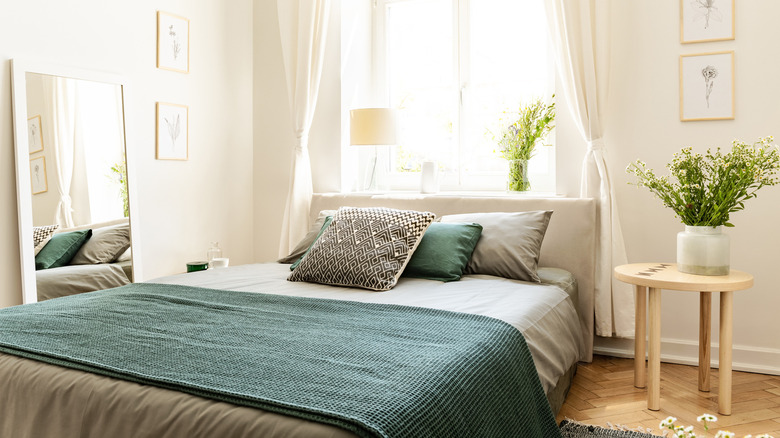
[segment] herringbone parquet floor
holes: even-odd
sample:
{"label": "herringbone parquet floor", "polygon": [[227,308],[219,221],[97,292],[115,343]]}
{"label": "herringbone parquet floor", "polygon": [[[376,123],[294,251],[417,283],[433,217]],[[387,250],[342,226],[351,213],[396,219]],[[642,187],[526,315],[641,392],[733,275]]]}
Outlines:
{"label": "herringbone parquet floor", "polygon": [[697,388],[698,367],[661,363],[661,411],[647,410],[646,390],[633,387],[633,359],[623,359],[596,355],[592,363],[580,365],[567,398],[558,416],[558,421],[568,418],[589,424],[607,426],[607,422],[633,428],[640,427],[651,428],[654,433],[659,433],[658,423],[670,415],[679,419],[678,424],[695,425],[697,432],[705,433],[695,418],[704,413],[714,414],[718,419],[707,436],[714,436],[714,431],[721,429],[734,432],[738,438],[748,434],[756,435],[764,433],[780,438],[780,376],[776,376],[734,371],[732,395],[732,416],[722,416],[717,413],[718,376],[716,368],[711,371],[711,392],[699,392]]}

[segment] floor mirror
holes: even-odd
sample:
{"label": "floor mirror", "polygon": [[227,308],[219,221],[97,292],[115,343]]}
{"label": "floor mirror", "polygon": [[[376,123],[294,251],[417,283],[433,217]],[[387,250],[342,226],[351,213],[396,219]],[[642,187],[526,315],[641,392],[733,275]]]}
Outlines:
{"label": "floor mirror", "polygon": [[112,74],[15,59],[12,63],[12,78],[20,252],[23,304],[70,295],[108,289],[141,280],[140,242],[132,144],[128,138],[128,83],[120,76]]}

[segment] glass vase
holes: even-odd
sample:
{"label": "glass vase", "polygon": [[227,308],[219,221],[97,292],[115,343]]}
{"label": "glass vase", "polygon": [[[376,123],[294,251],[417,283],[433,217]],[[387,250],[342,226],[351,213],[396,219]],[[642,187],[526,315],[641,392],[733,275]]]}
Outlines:
{"label": "glass vase", "polygon": [[701,275],[728,275],[730,270],[730,243],[729,236],[723,233],[723,227],[691,226],[686,225],[684,231],[677,233],[677,268],[679,272]]}
{"label": "glass vase", "polygon": [[208,263],[210,268],[213,268],[213,259],[222,257],[222,251],[220,247],[218,242],[211,242],[211,246],[207,252],[207,257]]}
{"label": "glass vase", "polygon": [[519,160],[508,160],[509,168],[507,182],[507,190],[511,192],[513,191],[518,192],[530,190],[530,184],[528,178],[528,160]]}

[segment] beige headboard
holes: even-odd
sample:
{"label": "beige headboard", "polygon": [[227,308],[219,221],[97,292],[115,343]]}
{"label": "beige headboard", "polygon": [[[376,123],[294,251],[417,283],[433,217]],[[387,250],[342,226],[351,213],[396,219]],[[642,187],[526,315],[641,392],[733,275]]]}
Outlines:
{"label": "beige headboard", "polygon": [[578,309],[586,341],[586,353],[582,360],[590,361],[592,357],[593,339],[595,252],[595,202],[591,199],[514,197],[508,196],[497,197],[403,194],[384,195],[360,194],[314,194],[312,199],[310,224],[315,220],[319,210],[336,209],[341,206],[366,207],[383,207],[433,212],[438,216],[450,214],[481,212],[509,212],[543,210],[554,210],[542,247],[539,266],[555,267],[565,269],[573,274],[578,281],[579,297]]}

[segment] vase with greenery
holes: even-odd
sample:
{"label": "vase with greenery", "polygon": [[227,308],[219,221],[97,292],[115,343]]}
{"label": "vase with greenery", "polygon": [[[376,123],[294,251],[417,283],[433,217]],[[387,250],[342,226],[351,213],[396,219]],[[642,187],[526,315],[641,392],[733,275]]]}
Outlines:
{"label": "vase with greenery", "polygon": [[546,104],[540,98],[528,104],[520,106],[517,119],[504,127],[498,140],[501,156],[509,162],[509,169],[507,187],[508,191],[526,191],[530,189],[530,184],[528,180],[528,160],[533,156],[536,146],[554,127],[553,123],[556,114],[555,109],[554,94],[551,99],[552,103]]}
{"label": "vase with greenery", "polygon": [[678,234],[678,271],[704,275],[724,275],[729,273],[729,251],[728,236],[722,234],[723,227],[734,227],[730,222],[730,214],[743,210],[746,201],[757,196],[757,191],[764,186],[772,186],[778,183],[777,173],[780,168],[780,155],[776,146],[772,145],[773,137],[769,136],[750,144],[735,139],[732,143],[732,149],[724,154],[719,147],[715,150],[708,149],[705,154],[696,153],[689,147],[675,153],[672,162],[666,165],[670,175],[659,176],[643,162],[638,160],[627,167],[627,172],[636,176],[636,185],[650,190],[666,207],[670,208],[686,227],[685,231]]}

